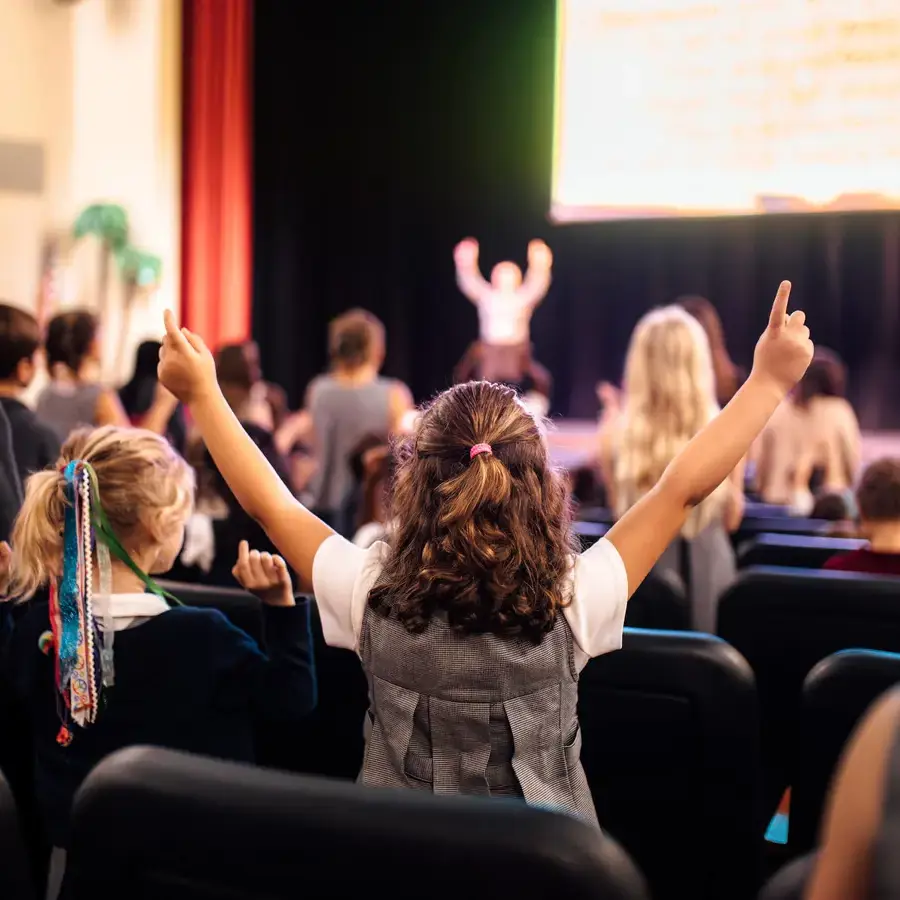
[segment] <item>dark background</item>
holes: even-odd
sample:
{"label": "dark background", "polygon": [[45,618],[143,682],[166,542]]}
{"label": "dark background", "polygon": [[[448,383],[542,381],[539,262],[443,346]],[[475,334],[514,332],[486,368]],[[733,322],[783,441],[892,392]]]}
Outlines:
{"label": "dark background", "polygon": [[469,234],[481,240],[483,270],[508,257],[524,265],[527,241],[536,236],[547,240],[555,254],[555,285],[532,321],[536,355],[555,374],[554,413],[583,417],[596,414],[595,383],[599,378],[618,379],[630,331],[640,314],[683,293],[702,293],[721,311],[732,356],[746,366],[779,280],[792,279],[794,304],[806,308],[816,341],[837,350],[849,364],[851,393],[865,428],[900,428],[900,214],[560,225],[549,223],[553,115],[555,3],[551,0],[361,0],[308,4],[283,0],[257,0],[255,28],[254,263],[254,333],[262,349],[267,377],[284,385],[298,406],[306,383],[326,365],[325,328],[332,316],[357,305],[380,315],[388,329],[387,373],[406,379],[419,401],[448,385],[451,370],[477,332],[476,312],[455,288],[452,258],[454,243]]}

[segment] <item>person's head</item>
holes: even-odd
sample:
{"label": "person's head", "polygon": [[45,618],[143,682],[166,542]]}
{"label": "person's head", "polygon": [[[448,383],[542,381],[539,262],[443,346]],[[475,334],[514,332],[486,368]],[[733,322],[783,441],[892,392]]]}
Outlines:
{"label": "person's head", "polygon": [[[91,465],[96,473],[102,506],[112,530],[136,564],[147,574],[164,573],[172,567],[183,544],[184,525],[192,510],[194,493],[194,472],[164,438],[144,430],[108,426],[94,430],[84,429],[73,432],[62,447],[58,465],[30,476],[27,482],[24,503],[15,523],[12,536],[13,556],[11,595],[25,600],[61,573],[65,514],[68,505],[64,469],[72,461],[82,461]],[[113,556],[113,566],[122,565]]]}
{"label": "person's head", "polygon": [[884,458],[871,463],[864,469],[856,490],[856,494],[861,530],[871,541],[873,532],[889,529],[897,529],[900,525],[900,458]]}
{"label": "person's head", "polygon": [[352,371],[368,367],[379,369],[383,362],[385,351],[385,330],[383,324],[377,317],[365,310],[353,309],[332,320],[329,326],[329,353],[333,368],[344,371]]}
{"label": "person's head", "polygon": [[252,389],[262,378],[262,374],[258,347],[255,342],[247,341],[221,347],[216,354],[216,366],[217,378],[221,384],[248,391]]}
{"label": "person's head", "polygon": [[517,290],[522,283],[522,272],[518,265],[508,261],[496,264],[493,268],[491,274],[491,284],[497,290],[503,292],[511,292]]}
{"label": "person's head", "polygon": [[93,313],[83,310],[74,310],[57,314],[49,322],[45,344],[47,364],[51,372],[62,367],[77,376],[87,362],[97,362],[100,357],[100,349],[98,320]]}
{"label": "person's head", "polygon": [[[654,487],[673,458],[715,414],[717,410],[709,343],[701,323],[679,306],[672,305],[651,311],[638,322],[632,335],[626,359],[623,383],[623,412],[620,438],[615,450],[613,473],[616,514],[621,515]],[[719,508],[722,493],[715,493],[692,512],[685,529],[685,536],[692,536],[708,524]]]}
{"label": "person's head", "polygon": [[795,393],[796,402],[801,406],[805,406],[818,397],[844,397],[846,386],[846,368],[839,355],[829,349],[817,347],[810,365],[797,387]]}
{"label": "person's head", "polygon": [[827,492],[816,497],[811,511],[809,515],[810,519],[838,522],[853,519],[852,511],[846,495],[839,492]]}
{"label": "person's head", "polygon": [[31,382],[35,373],[35,355],[41,343],[40,329],[36,318],[24,310],[10,305],[0,304],[0,382],[12,385],[18,388],[26,388]]}
{"label": "person's head", "polygon": [[721,403],[728,402],[737,390],[738,384],[737,368],[731,359],[726,346],[723,326],[717,311],[711,302],[704,297],[696,295],[678,297],[676,303],[699,322],[705,331],[709,344],[716,384],[717,399]]}
{"label": "person's head", "polygon": [[470,382],[441,393],[420,417],[412,434],[398,445],[389,519],[397,524],[392,540],[393,550],[368,600],[375,613],[394,615],[413,633],[423,630],[434,613],[445,612],[452,627],[466,633],[490,633],[519,636],[537,643],[550,630],[566,601],[565,582],[574,548],[570,525],[570,510],[565,477],[552,468],[541,427],[510,388],[485,382]]}
{"label": "person's head", "polygon": [[138,347],[135,356],[133,379],[148,379],[156,380],[161,346],[160,341],[148,340],[141,343]]}

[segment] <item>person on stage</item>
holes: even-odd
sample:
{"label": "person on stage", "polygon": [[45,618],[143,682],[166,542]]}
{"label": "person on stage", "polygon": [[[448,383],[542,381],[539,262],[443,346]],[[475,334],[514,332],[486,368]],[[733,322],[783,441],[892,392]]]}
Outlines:
{"label": "person on stage", "polygon": [[534,392],[549,399],[552,382],[549,372],[533,358],[530,337],[530,321],[534,310],[546,294],[551,282],[552,252],[542,240],[532,240],[528,247],[528,268],[524,278],[517,264],[507,261],[499,263],[493,268],[490,283],[481,274],[478,261],[479,247],[476,239],[468,238],[459,243],[454,252],[457,280],[460,290],[478,308],[480,336],[469,348],[454,373],[454,380],[458,383],[475,379],[508,384],[518,388],[528,387]]}

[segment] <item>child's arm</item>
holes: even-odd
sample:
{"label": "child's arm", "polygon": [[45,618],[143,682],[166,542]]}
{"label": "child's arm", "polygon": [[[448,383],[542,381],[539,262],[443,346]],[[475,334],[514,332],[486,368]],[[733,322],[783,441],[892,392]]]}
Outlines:
{"label": "child's arm", "polygon": [[542,240],[532,240],[528,248],[528,266],[522,283],[517,292],[519,297],[530,305],[535,306],[542,301],[550,287],[553,257],[549,247]]}
{"label": "child's arm", "polygon": [[491,285],[485,280],[480,271],[478,261],[479,246],[476,240],[468,238],[459,243],[455,248],[454,255],[457,283],[462,293],[471,301],[477,305],[482,300]]}
{"label": "child's arm", "polygon": [[609,532],[608,539],[617,549],[625,565],[629,594],[633,594],[663,552],[680,531],[691,508],[703,500],[738,466],[753,442],[783,399],[805,372],[812,357],[813,347],[803,313],[798,311],[787,317],[790,282],[782,282],[774,302],[768,326],[756,346],[753,370],[748,380],[719,415],[694,437],[669,465],[658,484],[621,518]]}
{"label": "child's arm", "polygon": [[243,428],[225,400],[217,383],[213,357],[201,338],[185,329],[178,329],[171,311],[165,314],[166,333],[160,355],[159,380],[177,397],[189,406],[194,421],[220,472],[243,509],[258,522],[298,575],[305,590],[311,588],[313,560],[322,542],[334,533],[331,529],[299,503]]}

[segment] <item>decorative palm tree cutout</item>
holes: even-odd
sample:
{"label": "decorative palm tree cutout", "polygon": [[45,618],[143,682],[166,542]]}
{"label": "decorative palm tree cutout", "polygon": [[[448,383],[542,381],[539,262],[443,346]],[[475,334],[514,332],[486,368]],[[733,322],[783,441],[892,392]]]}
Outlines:
{"label": "decorative palm tree cutout", "polygon": [[[78,217],[73,228],[73,237],[77,240],[90,235],[98,238],[101,248],[97,308],[102,320],[108,320],[110,309],[109,280],[111,263],[116,263],[125,286],[125,306],[122,333],[127,333],[130,327],[135,297],[143,290],[152,290],[159,282],[163,263],[159,257],[136,248],[129,241],[129,225],[127,213],[122,206],[114,204],[91,204]],[[120,366],[124,344],[120,339],[117,343],[116,371]]]}

